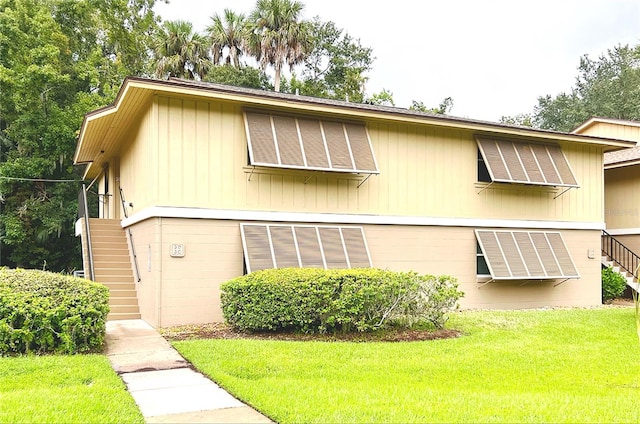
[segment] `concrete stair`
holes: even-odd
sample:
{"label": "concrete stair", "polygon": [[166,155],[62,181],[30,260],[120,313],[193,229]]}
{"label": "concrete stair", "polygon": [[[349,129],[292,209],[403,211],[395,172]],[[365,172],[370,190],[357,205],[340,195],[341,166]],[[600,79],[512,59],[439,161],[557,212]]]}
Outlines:
{"label": "concrete stair", "polygon": [[601,264],[607,267],[611,267],[613,271],[623,276],[627,282],[628,286],[637,292],[640,292],[640,283],[629,273],[613,262],[610,258],[606,256],[601,256]]}
{"label": "concrete stair", "polygon": [[120,320],[141,319],[136,291],[135,280],[130,260],[129,251],[125,232],[122,228],[119,220],[95,219],[90,219],[91,243],[94,262],[95,281],[104,284],[109,288],[110,294],[109,304],[110,310],[107,320]]}

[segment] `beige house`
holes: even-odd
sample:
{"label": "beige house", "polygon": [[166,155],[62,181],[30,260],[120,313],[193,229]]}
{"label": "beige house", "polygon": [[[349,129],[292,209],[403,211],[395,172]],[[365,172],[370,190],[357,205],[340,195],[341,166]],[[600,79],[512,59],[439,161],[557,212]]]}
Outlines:
{"label": "beige house", "polygon": [[99,202],[99,219],[78,220],[77,232],[83,238],[85,269],[89,276],[111,286],[113,318],[139,316],[154,326],[222,321],[218,287],[227,280],[258,269],[292,266],[338,268],[371,266],[386,269],[456,276],[465,295],[460,305],[465,308],[521,308],[601,304],[600,241],[604,223],[603,153],[632,146],[632,142],[579,134],[560,133],[386,107],[358,104],[174,79],[167,81],[127,78],[113,105],[87,114],[82,126],[75,157],[76,164],[86,164],[85,177],[99,196],[89,196],[90,202]]}
{"label": "beige house", "polygon": [[640,212],[640,144],[640,122],[616,119],[593,117],[572,131],[578,134],[632,141],[633,147],[604,154],[605,215],[606,229],[603,239],[603,252],[613,261],[637,277],[637,272],[640,265]]}

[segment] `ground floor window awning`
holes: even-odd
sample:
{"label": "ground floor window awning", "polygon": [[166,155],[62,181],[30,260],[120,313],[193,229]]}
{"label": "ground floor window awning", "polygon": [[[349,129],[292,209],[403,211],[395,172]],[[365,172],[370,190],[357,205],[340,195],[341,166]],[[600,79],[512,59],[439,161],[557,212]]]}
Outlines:
{"label": "ground floor window awning", "polygon": [[243,223],[240,225],[245,261],[248,273],[264,269],[294,267],[311,267],[328,269],[341,268],[356,268],[372,266],[364,232],[362,227],[342,226],[329,226]]}
{"label": "ground floor window awning", "polygon": [[553,279],[560,279],[579,278],[579,274],[575,266],[560,232],[535,231],[485,230],[475,230],[477,240],[493,280]]}

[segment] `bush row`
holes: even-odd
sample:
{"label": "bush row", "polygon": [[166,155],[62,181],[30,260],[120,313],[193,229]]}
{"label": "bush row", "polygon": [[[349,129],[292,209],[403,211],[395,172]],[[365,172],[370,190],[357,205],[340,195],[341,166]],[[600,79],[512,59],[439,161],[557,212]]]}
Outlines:
{"label": "bush row", "polygon": [[0,268],[0,354],[33,353],[75,353],[101,350],[104,342],[106,319],[109,310],[108,301],[109,293],[106,286],[83,279],[70,276],[35,270],[11,269]]}
{"label": "bush row", "polygon": [[383,327],[391,323],[410,326],[420,321],[430,322],[436,328],[442,328],[447,320],[446,313],[457,306],[457,302],[463,293],[458,290],[457,280],[449,276],[420,275],[413,272],[395,272],[369,268],[344,270],[334,270],[290,268],[258,271],[223,283],[221,297],[223,313],[227,322],[240,329],[253,331],[276,330],[289,330],[307,332],[334,332],[367,331]]}

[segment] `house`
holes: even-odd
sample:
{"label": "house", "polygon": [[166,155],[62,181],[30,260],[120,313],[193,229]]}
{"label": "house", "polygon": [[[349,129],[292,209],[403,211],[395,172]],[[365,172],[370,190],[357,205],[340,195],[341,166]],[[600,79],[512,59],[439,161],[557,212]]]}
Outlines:
{"label": "house", "polygon": [[630,273],[637,277],[640,264],[640,210],[640,144],[640,122],[627,120],[596,117],[592,117],[571,132],[578,134],[632,141],[633,146],[626,149],[604,153],[604,199],[606,231],[603,240],[603,253],[612,261]]}
{"label": "house", "polygon": [[99,218],[79,219],[76,233],[82,236],[85,268],[89,276],[112,287],[112,311],[133,301],[112,318],[139,316],[156,327],[223,320],[219,301],[220,285],[229,279],[263,268],[294,266],[337,268],[371,266],[385,269],[456,276],[464,293],[462,308],[517,308],[600,305],[600,236],[604,226],[603,153],[632,146],[632,142],[578,134],[561,133],[387,107],[359,104],[175,79],[164,81],[127,77],[113,105],[87,114],[82,125],[74,161],[86,166],[84,176],[100,205]]}

